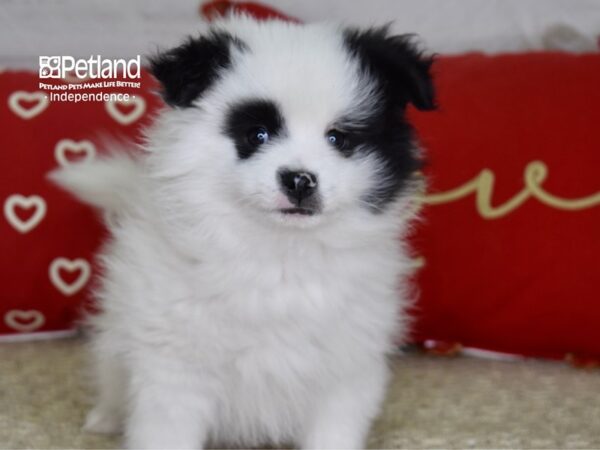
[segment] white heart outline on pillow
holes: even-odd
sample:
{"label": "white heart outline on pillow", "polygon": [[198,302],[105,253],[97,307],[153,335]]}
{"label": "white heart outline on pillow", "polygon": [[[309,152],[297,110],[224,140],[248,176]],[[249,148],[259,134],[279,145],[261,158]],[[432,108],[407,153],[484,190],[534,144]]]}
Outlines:
{"label": "white heart outline on pillow", "polygon": [[[34,310],[21,310],[15,309],[13,310],[9,310],[4,316],[4,321],[7,326],[12,329],[21,332],[31,332],[36,330],[43,326],[45,322],[45,317],[40,311]],[[22,320],[30,321],[27,323],[23,323]]]}
{"label": "white heart outline on pillow", "polygon": [[[26,91],[15,91],[9,96],[8,103],[9,107],[15,114],[23,119],[28,120],[38,115],[48,107],[50,102],[46,94],[41,91],[30,92]],[[37,100],[37,104],[30,108],[23,107],[20,103],[21,100],[30,101]]]}
{"label": "white heart outline on pillow", "polygon": [[[119,123],[123,125],[128,125],[139,119],[144,113],[146,109],[146,103],[143,97],[139,96],[133,96],[127,101],[105,101],[105,107],[110,116]],[[129,105],[134,104],[134,108],[128,113],[124,113],[118,109],[118,104],[125,105]]]}
{"label": "white heart outline on pillow", "polygon": [[[58,257],[52,261],[49,267],[49,277],[53,285],[62,293],[66,296],[70,296],[76,293],[84,287],[88,281],[91,275],[91,266],[84,258],[70,259],[62,257]],[[70,284],[65,282],[60,275],[60,269],[66,269],[69,273],[79,269],[81,272],[78,278]]]}
{"label": "white heart outline on pillow", "polygon": [[[5,200],[4,207],[4,214],[6,219],[11,226],[18,231],[23,234],[27,233],[33,229],[42,221],[46,214],[47,208],[45,200],[41,197],[37,195],[32,195],[27,197],[20,194],[12,194]],[[29,210],[33,205],[37,209],[29,219],[23,220],[17,216],[15,209],[16,205]]]}
{"label": "white heart outline on pillow", "polygon": [[[69,165],[89,162],[89,161],[93,160],[96,154],[96,149],[94,145],[91,141],[87,140],[76,141],[69,139],[62,139],[56,143],[54,154],[56,160],[60,166],[65,167]],[[66,156],[66,151],[71,151],[77,153],[83,153],[85,157],[81,160],[73,163],[68,160]]]}

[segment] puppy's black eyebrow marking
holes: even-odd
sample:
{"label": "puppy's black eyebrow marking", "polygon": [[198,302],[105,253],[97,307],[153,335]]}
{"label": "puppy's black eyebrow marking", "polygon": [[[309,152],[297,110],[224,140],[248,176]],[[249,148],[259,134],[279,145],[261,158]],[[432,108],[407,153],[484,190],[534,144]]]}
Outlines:
{"label": "puppy's black eyebrow marking", "polygon": [[276,137],[283,133],[284,125],[284,120],[279,108],[276,103],[267,99],[255,98],[253,99],[246,99],[231,105],[225,119],[223,127],[223,133],[234,141],[237,152],[240,159],[247,159],[253,155],[259,148],[248,143],[248,134],[253,128],[262,127],[266,128],[271,138]]}

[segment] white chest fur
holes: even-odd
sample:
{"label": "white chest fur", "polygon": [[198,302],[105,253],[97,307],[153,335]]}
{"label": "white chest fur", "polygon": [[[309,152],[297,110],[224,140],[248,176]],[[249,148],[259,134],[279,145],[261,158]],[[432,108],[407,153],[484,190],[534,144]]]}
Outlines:
{"label": "white chest fur", "polygon": [[174,247],[141,230],[124,228],[117,234],[117,242],[106,251],[107,279],[101,296],[106,310],[98,319],[100,347],[112,347],[133,376],[128,387],[136,391],[157,380],[169,386],[185,386],[185,396],[198,404],[211,404],[209,435],[219,440],[262,444],[265,439],[276,440],[296,439],[323,397],[336,386],[373,366],[376,373],[384,372],[384,353],[389,350],[394,334],[402,330],[398,315],[404,302],[397,288],[403,267],[401,250],[384,236],[367,244],[329,246],[321,240],[253,240],[248,236],[239,236],[234,245],[222,246],[217,239],[204,244],[205,252],[194,261],[187,261],[174,252]]}

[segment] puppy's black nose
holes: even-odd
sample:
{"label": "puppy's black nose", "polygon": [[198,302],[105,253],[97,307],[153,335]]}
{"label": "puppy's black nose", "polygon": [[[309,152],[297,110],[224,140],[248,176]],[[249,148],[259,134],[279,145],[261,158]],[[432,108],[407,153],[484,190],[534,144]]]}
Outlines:
{"label": "puppy's black nose", "polygon": [[316,175],[305,171],[292,171],[285,169],[279,170],[279,178],[282,188],[288,199],[298,206],[300,206],[303,199],[310,197],[316,190],[318,184]]}

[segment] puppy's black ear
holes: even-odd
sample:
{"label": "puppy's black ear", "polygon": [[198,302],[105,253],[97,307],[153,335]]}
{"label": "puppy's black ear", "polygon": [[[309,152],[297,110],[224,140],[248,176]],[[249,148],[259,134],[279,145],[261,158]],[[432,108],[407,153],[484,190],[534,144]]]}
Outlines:
{"label": "puppy's black ear", "polygon": [[197,38],[190,38],[180,46],[150,58],[150,69],[152,73],[162,85],[162,94],[165,101],[172,106],[183,107],[189,107],[218,77],[220,73],[231,65],[231,49],[233,45],[241,49],[244,47],[243,43],[226,32],[214,31],[206,36],[201,36]]}
{"label": "puppy's black ear", "polygon": [[345,33],[345,42],[351,54],[359,59],[363,70],[371,76],[377,78],[385,91],[399,106],[404,107],[410,102],[417,108],[421,110],[431,110],[436,108],[434,88],[430,70],[433,61],[431,57],[426,57],[418,50],[413,42],[413,35],[389,35],[389,27],[381,27],[362,31],[354,29],[348,29]]}

